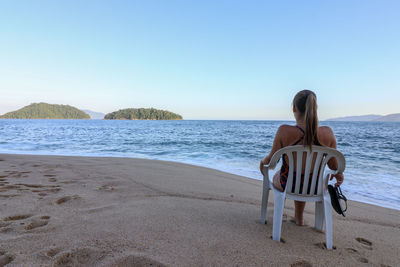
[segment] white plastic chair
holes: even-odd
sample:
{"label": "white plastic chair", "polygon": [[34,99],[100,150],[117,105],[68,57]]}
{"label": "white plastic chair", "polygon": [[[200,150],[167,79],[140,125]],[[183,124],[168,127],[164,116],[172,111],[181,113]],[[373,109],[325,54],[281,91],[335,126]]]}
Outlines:
{"label": "white plastic chair", "polygon": [[[345,168],[345,159],[342,153],[334,149],[321,146],[312,146],[312,153],[308,146],[301,145],[285,147],[277,151],[272,157],[269,164],[263,167],[264,176],[263,183],[263,190],[261,210],[261,223],[265,225],[266,221],[267,204],[270,189],[274,191],[273,235],[272,236],[275,241],[280,241],[283,211],[286,197],[287,198],[299,201],[311,202],[315,202],[315,228],[322,231],[325,222],[326,245],[327,249],[332,249],[332,211],[330,197],[327,188],[328,181],[331,176],[339,172],[343,172]],[[289,169],[288,177],[284,193],[274,187],[273,181],[269,179],[268,171],[275,168],[279,160],[283,155],[287,155]],[[338,165],[338,169],[334,171],[329,169],[325,173],[325,168],[328,162],[333,157],[337,158]],[[301,174],[304,173],[304,179],[302,193],[300,190]],[[295,185],[293,187],[293,176],[294,170],[296,173]],[[313,158],[316,158],[312,173],[311,171]],[[309,185],[310,181],[310,172],[312,174],[311,185]],[[296,166],[294,166],[294,157],[296,157]],[[303,156],[305,159],[305,166],[303,161]],[[302,171],[304,165],[304,172]]]}

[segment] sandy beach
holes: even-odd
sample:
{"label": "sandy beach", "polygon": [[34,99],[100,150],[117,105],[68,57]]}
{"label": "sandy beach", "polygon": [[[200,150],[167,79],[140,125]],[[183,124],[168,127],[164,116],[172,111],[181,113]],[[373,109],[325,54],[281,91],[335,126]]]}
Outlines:
{"label": "sandy beach", "polygon": [[260,209],[262,182],[210,169],[180,163],[128,158],[110,158],[12,155],[0,154],[0,266],[254,266],[400,266],[400,211],[356,202],[349,202],[348,216],[344,218],[334,212],[333,223],[334,250],[329,251],[324,248],[325,234],[313,229],[314,215],[314,204],[309,204],[306,208],[305,219],[308,226],[298,227],[292,222],[293,204],[287,200],[282,232],[283,243],[272,241],[272,195],[270,199],[266,226],[260,223]]}

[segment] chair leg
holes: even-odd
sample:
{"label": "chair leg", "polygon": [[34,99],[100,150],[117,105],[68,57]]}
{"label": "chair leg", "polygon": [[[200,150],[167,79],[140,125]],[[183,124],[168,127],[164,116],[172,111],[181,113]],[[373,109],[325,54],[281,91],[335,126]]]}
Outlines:
{"label": "chair leg", "polygon": [[275,192],[274,197],[274,206],[273,225],[273,235],[272,233],[273,240],[280,242],[281,229],[282,225],[282,219],[284,208],[285,199],[285,195],[284,194]]}
{"label": "chair leg", "polygon": [[267,188],[263,187],[262,203],[261,208],[261,224],[265,224],[266,222],[267,204],[268,204],[269,190],[270,192],[269,188]]}
{"label": "chair leg", "polygon": [[325,231],[326,237],[326,246],[328,250],[332,249],[333,243],[332,223],[332,212],[330,200],[325,200],[323,204],[324,206],[324,214],[326,227]]}
{"label": "chair leg", "polygon": [[324,222],[324,206],[322,201],[318,202],[315,202],[315,227],[316,229],[321,231],[323,230]]}

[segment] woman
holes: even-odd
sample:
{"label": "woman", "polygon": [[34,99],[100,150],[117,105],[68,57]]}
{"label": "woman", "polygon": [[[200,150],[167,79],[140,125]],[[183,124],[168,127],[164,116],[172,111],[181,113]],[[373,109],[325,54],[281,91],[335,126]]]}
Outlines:
{"label": "woman", "polygon": [[[260,171],[263,172],[263,165],[268,164],[275,152],[284,147],[294,145],[302,144],[306,146],[319,145],[329,147],[336,149],[336,140],[333,132],[331,128],[325,126],[321,127],[318,126],[317,105],[316,97],[315,93],[309,90],[302,90],[296,94],[293,100],[293,111],[296,122],[296,126],[284,125],[280,126],[275,136],[272,148],[268,156],[261,160],[260,165]],[[281,170],[274,175],[273,184],[279,191],[284,191],[286,184],[288,168],[286,160],[284,158]],[[295,221],[297,225],[303,226],[304,224],[303,214],[305,206],[305,202],[298,201],[294,201],[295,209]],[[345,178],[341,172],[331,178],[335,177],[337,182],[336,182],[335,186],[340,186]],[[329,168],[334,170],[337,169],[337,161],[333,157],[328,163]]]}

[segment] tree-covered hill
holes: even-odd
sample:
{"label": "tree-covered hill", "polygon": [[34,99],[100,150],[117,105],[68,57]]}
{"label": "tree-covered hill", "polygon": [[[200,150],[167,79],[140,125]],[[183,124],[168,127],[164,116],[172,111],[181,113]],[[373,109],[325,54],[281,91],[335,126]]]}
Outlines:
{"label": "tree-covered hill", "polygon": [[182,116],[178,114],[167,111],[155,109],[153,108],[131,108],[127,109],[124,109],[110,113],[106,114],[104,118],[104,119],[108,119],[110,120],[114,119],[119,120],[182,120]]}
{"label": "tree-covered hill", "polygon": [[90,116],[84,112],[74,107],[67,105],[62,105],[42,103],[33,103],[18,110],[4,114],[0,118],[7,119],[90,119]]}

